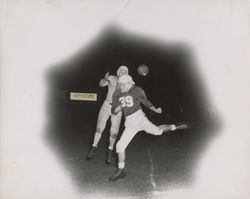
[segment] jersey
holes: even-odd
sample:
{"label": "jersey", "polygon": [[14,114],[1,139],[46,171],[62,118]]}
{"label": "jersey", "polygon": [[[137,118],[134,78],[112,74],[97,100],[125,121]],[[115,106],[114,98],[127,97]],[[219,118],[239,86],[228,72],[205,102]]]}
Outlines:
{"label": "jersey", "polygon": [[147,98],[145,92],[140,87],[134,86],[127,92],[123,93],[119,90],[116,90],[113,96],[112,113],[116,107],[120,105],[122,106],[123,112],[125,116],[128,116],[132,114],[141,109],[141,103],[145,105],[148,108],[152,107],[153,105]]}
{"label": "jersey", "polygon": [[106,86],[108,86],[108,91],[106,97],[106,101],[109,101],[107,102],[112,103],[112,99],[113,99],[112,97],[117,87],[117,82],[118,78],[116,76],[110,75],[109,77],[108,75],[108,80],[105,85]]}

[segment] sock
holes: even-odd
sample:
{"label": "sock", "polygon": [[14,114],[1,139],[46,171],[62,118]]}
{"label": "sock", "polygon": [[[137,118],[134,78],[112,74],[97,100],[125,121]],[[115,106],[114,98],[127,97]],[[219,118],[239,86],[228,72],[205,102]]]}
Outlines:
{"label": "sock", "polygon": [[108,149],[112,151],[113,151],[113,147],[110,147],[109,145]]}
{"label": "sock", "polygon": [[172,132],[174,130],[176,130],[176,125],[170,125],[172,126],[171,128]]}
{"label": "sock", "polygon": [[125,162],[119,162],[118,165],[119,170],[120,169],[124,169],[125,167]]}

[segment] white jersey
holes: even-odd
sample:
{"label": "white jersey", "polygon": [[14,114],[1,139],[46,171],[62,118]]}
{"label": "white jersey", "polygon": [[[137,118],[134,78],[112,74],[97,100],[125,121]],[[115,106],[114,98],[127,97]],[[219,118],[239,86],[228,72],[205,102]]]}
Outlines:
{"label": "white jersey", "polygon": [[111,117],[111,129],[113,129],[113,133],[117,134],[119,130],[122,113],[116,114],[116,115],[111,113],[112,102],[113,94],[116,89],[118,80],[117,76],[116,76],[110,75],[112,76],[108,76],[108,81],[105,82],[104,86],[108,86],[108,92],[106,98],[106,99],[103,103],[101,108],[99,112],[97,125],[97,129],[102,129],[100,130],[102,133],[105,128],[107,120]]}
{"label": "white jersey", "polygon": [[112,103],[113,94],[117,87],[117,85],[118,77],[116,76],[111,75],[108,77],[108,81],[106,85],[108,86],[108,91],[106,97],[106,101],[109,101],[107,102]]}

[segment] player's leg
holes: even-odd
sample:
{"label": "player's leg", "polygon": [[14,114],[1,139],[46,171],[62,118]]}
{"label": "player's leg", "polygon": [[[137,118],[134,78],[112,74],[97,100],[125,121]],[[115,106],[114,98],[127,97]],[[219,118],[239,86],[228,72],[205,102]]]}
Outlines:
{"label": "player's leg", "polygon": [[106,162],[107,164],[111,164],[112,160],[112,154],[114,146],[116,139],[117,136],[119,131],[120,125],[122,114],[122,112],[117,113],[119,114],[112,114],[111,117],[111,126],[110,130],[109,145],[106,155]]}
{"label": "player's leg", "polygon": [[118,163],[118,167],[114,175],[113,175],[108,179],[111,181],[116,181],[116,180],[124,178],[126,176],[125,167],[125,152],[122,152],[118,153],[118,155],[119,162]]}
{"label": "player's leg", "polygon": [[112,114],[111,117],[111,124],[110,133],[110,137],[109,141],[110,141],[109,145],[109,149],[112,150],[113,150],[115,141],[116,141],[116,138],[119,131],[120,125],[122,114],[122,112],[117,113],[119,114]]}
{"label": "player's leg", "polygon": [[175,130],[178,130],[191,128],[191,124],[188,122],[179,122],[175,124],[176,128]]}
{"label": "player's leg", "polygon": [[98,143],[99,143],[101,136],[105,128],[107,121],[111,115],[111,105],[107,102],[105,101],[102,106],[99,112],[97,123],[97,124],[94,140],[92,146],[97,147]]}
{"label": "player's leg", "polygon": [[125,173],[125,151],[128,145],[136,134],[137,134],[138,130],[137,132],[136,129],[129,128],[125,128],[125,129],[120,139],[117,143],[116,147],[116,151],[118,155],[118,168],[115,173],[115,174],[108,179],[111,181],[115,181],[119,179],[124,178],[126,174]]}
{"label": "player's leg", "polygon": [[173,124],[165,124],[158,126],[157,126],[150,121],[148,120],[146,116],[144,116],[142,124],[142,130],[150,134],[156,135],[160,135],[165,132],[173,131],[181,129],[185,129],[190,128],[190,127],[191,126],[186,123],[181,123],[177,125]]}
{"label": "player's leg", "polygon": [[91,160],[94,156],[99,142],[106,125],[106,123],[111,114],[111,105],[106,102],[104,102],[99,112],[98,117],[96,131],[94,137],[93,143],[91,149],[88,154],[87,156],[87,160]]}
{"label": "player's leg", "polygon": [[149,120],[146,116],[142,116],[141,123],[142,130],[143,130],[147,133],[154,135],[162,135],[163,131],[163,129],[159,126],[157,126],[150,121]]}

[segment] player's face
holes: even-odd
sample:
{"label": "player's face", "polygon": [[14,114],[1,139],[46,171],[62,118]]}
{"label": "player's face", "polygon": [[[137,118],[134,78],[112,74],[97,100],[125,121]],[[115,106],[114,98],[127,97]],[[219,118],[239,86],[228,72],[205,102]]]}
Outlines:
{"label": "player's face", "polygon": [[119,88],[122,93],[127,92],[131,89],[132,85],[131,83],[119,83]]}
{"label": "player's face", "polygon": [[124,75],[128,75],[128,74],[127,70],[125,70],[121,69],[119,72],[118,76],[120,77],[120,76]]}

